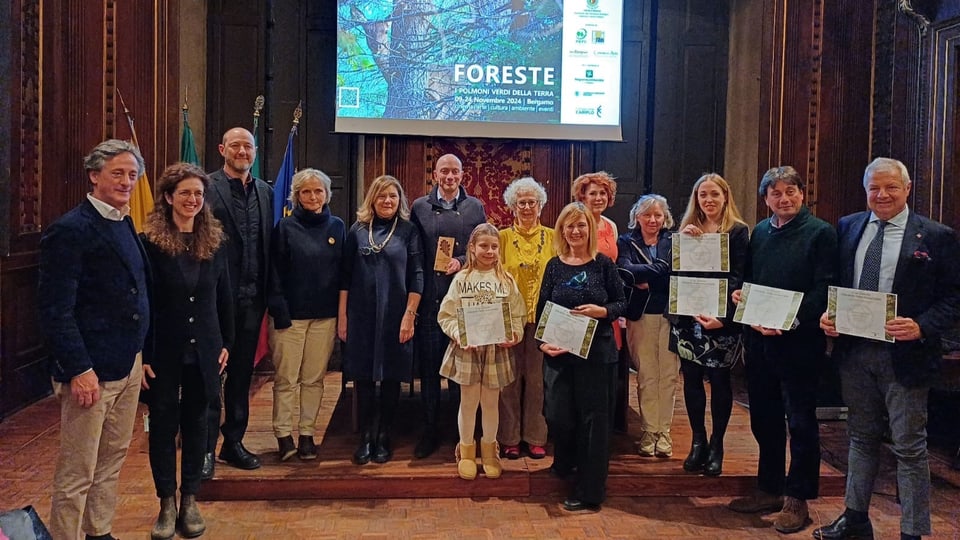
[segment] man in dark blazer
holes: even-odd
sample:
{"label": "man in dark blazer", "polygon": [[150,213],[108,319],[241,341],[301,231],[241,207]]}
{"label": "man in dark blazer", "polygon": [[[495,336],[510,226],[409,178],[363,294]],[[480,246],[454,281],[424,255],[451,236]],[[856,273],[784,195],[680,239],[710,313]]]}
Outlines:
{"label": "man in dark blazer", "polygon": [[[424,428],[413,455],[420,460],[436,452],[439,442],[437,422],[441,388],[439,370],[449,339],[442,331],[437,321],[440,303],[446,294],[454,276],[466,261],[466,250],[469,237],[476,226],[487,221],[483,205],[479,199],[469,195],[462,186],[463,170],[461,159],[452,154],[446,154],[437,159],[433,172],[434,186],[429,193],[415,200],[411,206],[411,220],[420,230],[424,255],[424,289],[418,312],[417,329],[414,337],[415,359],[421,381],[421,396],[424,412]],[[445,257],[441,256],[438,263],[438,247],[442,241],[448,248],[449,260],[444,264]],[[453,401],[459,402],[459,387],[451,381],[449,385]]]}
{"label": "man in dark blazer", "polygon": [[[243,469],[260,468],[259,458],[242,445],[249,418],[249,393],[261,323],[266,307],[269,244],[273,227],[273,190],[267,183],[254,177],[250,171],[257,152],[253,135],[248,130],[237,127],[225,132],[218,150],[224,159],[223,168],[209,174],[212,180],[208,201],[215,216],[223,225],[227,237],[224,245],[233,292],[236,332],[226,373],[223,401],[225,417],[221,430],[224,438],[219,457],[230,465]],[[201,475],[207,480],[214,474],[213,456],[219,419],[219,403],[209,419],[209,441]]]}
{"label": "man in dark blazer", "polygon": [[85,172],[93,187],[83,202],[52,224],[41,238],[38,299],[41,325],[50,354],[50,366],[54,392],[61,405],[60,445],[53,490],[50,531],[55,539],[76,539],[82,533],[89,539],[109,539],[116,506],[119,473],[132,436],[142,376],[140,356],[149,324],[149,265],[129,216],[129,200],[145,164],[137,148],[126,141],[108,140],[99,144],[84,159]]}
{"label": "man in dark blazer", "polygon": [[873,536],[868,510],[879,464],[884,433],[889,430],[897,463],[898,492],[901,503],[901,538],[916,538],[931,534],[930,511],[930,477],[926,442],[927,398],[931,381],[937,376],[941,357],[941,334],[960,320],[960,244],[952,229],[912,212],[906,204],[912,186],[907,169],[901,161],[879,157],[868,165],[862,178],[869,210],[841,218],[838,226],[841,287],[897,293],[897,316],[885,324],[885,331],[896,340],[892,343],[837,334],[835,322],[824,312],[819,324],[827,335],[837,338],[834,355],[839,358],[843,398],[848,408],[849,456],[844,513],[830,525],[815,530],[815,539],[841,539]]}

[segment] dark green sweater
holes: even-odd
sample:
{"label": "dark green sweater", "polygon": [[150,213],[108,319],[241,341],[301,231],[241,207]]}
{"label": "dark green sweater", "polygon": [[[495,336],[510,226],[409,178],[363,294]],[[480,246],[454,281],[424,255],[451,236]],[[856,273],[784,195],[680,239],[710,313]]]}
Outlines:
{"label": "dark green sweater", "polygon": [[832,226],[811,214],[805,205],[796,217],[781,228],[774,227],[768,218],[756,226],[751,237],[745,282],[795,291],[803,292],[804,296],[797,316],[801,328],[818,327],[821,314],[826,310],[828,285],[835,284],[837,277],[836,261],[838,245],[836,232]]}

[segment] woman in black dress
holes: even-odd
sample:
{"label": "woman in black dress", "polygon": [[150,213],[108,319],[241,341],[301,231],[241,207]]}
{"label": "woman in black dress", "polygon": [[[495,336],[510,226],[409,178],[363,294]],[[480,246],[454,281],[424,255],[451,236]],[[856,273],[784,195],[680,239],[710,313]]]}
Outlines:
{"label": "woman in black dress", "polygon": [[[233,306],[225,254],[220,248],[224,235],[220,224],[204,204],[204,197],[210,182],[201,168],[185,163],[178,163],[165,168],[156,185],[160,196],[153,211],[148,217],[143,236],[145,249],[152,269],[151,326],[144,349],[142,385],[150,411],[149,459],[161,510],[150,537],[154,539],[170,539],[176,531],[188,539],[203,534],[206,526],[194,499],[200,485],[206,435],[205,410],[219,392],[219,375],[227,364],[229,348],[234,338]],[[182,440],[180,502],[178,513],[176,502],[176,435],[179,430]]]}
{"label": "woman in black dress", "polygon": [[611,322],[620,316],[626,305],[623,284],[613,260],[597,251],[597,236],[595,219],[582,203],[572,203],[564,207],[557,220],[554,239],[557,255],[547,263],[541,287],[537,311],[538,321],[542,318],[547,301],[569,309],[573,314],[598,319],[592,343],[584,359],[555,344],[542,342],[539,349],[546,355],[544,364],[545,414],[555,453],[551,469],[556,476],[566,477],[576,471],[578,476],[574,493],[562,503],[567,511],[598,510],[605,497],[605,483],[608,474],[612,420],[611,407],[614,400],[618,359]]}
{"label": "woman in black dress", "polygon": [[[400,183],[396,178],[386,175],[377,178],[367,190],[366,197],[357,212],[357,220],[347,234],[344,247],[338,318],[338,336],[344,342],[343,367],[344,377],[354,382],[358,400],[361,441],[353,456],[355,464],[386,463],[392,456],[389,432],[399,400],[400,382],[411,382],[413,357],[412,340],[417,309],[423,289],[422,248],[417,228],[409,220],[409,208]],[[376,391],[377,382],[381,384],[379,400]]]}

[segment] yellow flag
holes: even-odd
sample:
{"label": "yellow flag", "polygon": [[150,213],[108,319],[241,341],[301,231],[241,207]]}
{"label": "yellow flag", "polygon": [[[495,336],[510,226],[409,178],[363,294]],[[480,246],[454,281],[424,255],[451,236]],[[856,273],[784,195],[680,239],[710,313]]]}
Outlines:
{"label": "yellow flag", "polygon": [[137,232],[142,232],[145,224],[147,215],[154,209],[154,199],[145,168],[143,174],[139,177],[130,201],[130,215]]}

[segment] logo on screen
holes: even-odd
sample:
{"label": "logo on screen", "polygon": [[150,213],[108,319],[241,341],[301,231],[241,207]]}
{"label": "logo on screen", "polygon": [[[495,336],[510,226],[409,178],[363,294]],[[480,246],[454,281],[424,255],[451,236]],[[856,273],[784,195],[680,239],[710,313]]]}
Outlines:
{"label": "logo on screen", "polygon": [[582,28],[577,30],[576,35],[576,43],[581,44],[586,43],[588,32]]}
{"label": "logo on screen", "polygon": [[585,77],[588,78],[593,78],[594,74],[593,70],[591,69],[587,69],[585,72]]}
{"label": "logo on screen", "polygon": [[599,0],[586,0],[588,1],[586,3],[588,7],[592,8],[596,8],[599,4]]}
{"label": "logo on screen", "polygon": [[605,44],[605,32],[601,30],[593,30],[592,35],[592,40],[594,44]]}

